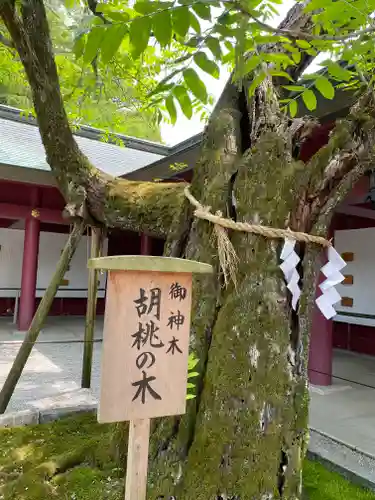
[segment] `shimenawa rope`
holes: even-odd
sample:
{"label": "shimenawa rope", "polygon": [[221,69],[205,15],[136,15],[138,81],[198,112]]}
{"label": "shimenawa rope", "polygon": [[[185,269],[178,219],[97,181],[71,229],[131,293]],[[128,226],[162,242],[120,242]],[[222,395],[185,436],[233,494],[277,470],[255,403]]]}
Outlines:
{"label": "shimenawa rope", "polygon": [[228,284],[230,277],[236,285],[236,270],[238,259],[232,244],[228,237],[226,229],[251,233],[263,236],[272,239],[285,239],[287,238],[308,243],[313,243],[325,247],[333,246],[331,242],[322,237],[301,232],[297,232],[286,229],[275,228],[243,222],[236,222],[230,219],[223,217],[221,212],[211,213],[210,207],[204,207],[191,193],[187,185],[184,190],[185,196],[196,209],[194,212],[195,217],[212,222],[214,225],[215,231],[218,241],[218,255],[221,267],[224,275],[225,283]]}

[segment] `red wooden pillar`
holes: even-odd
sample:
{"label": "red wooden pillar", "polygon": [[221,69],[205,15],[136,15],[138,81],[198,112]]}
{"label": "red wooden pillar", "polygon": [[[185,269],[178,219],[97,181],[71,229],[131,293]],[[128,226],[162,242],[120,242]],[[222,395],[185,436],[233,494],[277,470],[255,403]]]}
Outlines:
{"label": "red wooden pillar", "polygon": [[[34,217],[31,213],[32,209],[30,209],[30,215],[25,221],[24,249],[23,254],[22,272],[18,324],[18,329],[22,331],[28,330],[35,311],[35,297],[37,277],[40,228],[40,221],[38,217]],[[33,191],[31,199],[32,208],[37,207],[39,194],[37,188]]]}
{"label": "red wooden pillar", "polygon": [[152,253],[152,238],[149,236],[143,233],[141,233],[141,247],[140,251],[141,255],[151,255]]}
{"label": "red wooden pillar", "polygon": [[[315,305],[312,318],[312,325],[310,335],[310,340],[309,361],[308,365],[309,373],[309,380],[311,384],[324,386],[328,386],[332,384],[332,370],[333,348],[333,321],[325,318],[316,305]],[[316,289],[316,298],[322,294],[318,285],[324,281],[325,277],[321,272]]]}
{"label": "red wooden pillar", "polygon": [[[326,319],[317,306],[315,305],[312,318],[312,323],[310,335],[309,361],[308,365],[309,379],[310,383],[316,385],[327,386],[332,385],[332,372],[333,350],[333,321]],[[338,222],[334,214],[328,231],[327,238],[332,239]],[[319,286],[326,278],[321,272],[317,281],[315,298],[319,297],[322,293]],[[327,250],[321,252],[321,265],[327,262]]]}

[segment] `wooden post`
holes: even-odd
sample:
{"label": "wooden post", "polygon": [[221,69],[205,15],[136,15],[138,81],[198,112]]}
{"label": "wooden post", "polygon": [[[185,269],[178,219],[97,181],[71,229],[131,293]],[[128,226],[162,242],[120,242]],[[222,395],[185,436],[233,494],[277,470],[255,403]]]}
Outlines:
{"label": "wooden post", "polygon": [[130,421],[129,428],[128,451],[127,460],[126,483],[125,500],[146,500],[148,458],[150,427],[150,419],[139,419]]}
{"label": "wooden post", "polygon": [[55,272],[34,316],[28,331],[14,361],[11,369],[0,393],[0,414],[4,413],[7,407],[13,393],[42,327],[47,316],[61,281],[64,276],[77,247],[85,228],[83,220],[75,223],[71,233],[58,262]]}
{"label": "wooden post", "polygon": [[141,233],[140,252],[141,255],[151,255],[152,253],[152,241],[151,237],[145,234],[146,233]]}
{"label": "wooden post", "polygon": [[130,421],[128,448],[125,500],[146,500],[149,435],[151,418],[186,413],[186,403],[189,341],[193,273],[212,273],[212,266],[193,261],[163,257],[133,256],[113,256],[89,260],[89,268],[108,270],[108,274],[102,357],[101,392],[98,413],[99,423]]}
{"label": "wooden post", "polygon": [[40,221],[37,217],[30,216],[25,222],[24,246],[23,253],[21,288],[19,305],[18,328],[22,331],[27,331],[31,323],[35,310],[35,296],[37,279],[39,246],[40,236]]}
{"label": "wooden post", "polygon": [[[98,280],[98,270],[90,268],[88,276],[88,293],[86,313],[84,344],[81,385],[82,388],[90,388],[91,384],[92,358],[93,356],[93,345],[95,325],[97,298]],[[102,232],[99,228],[91,227],[91,244],[90,257],[95,258],[99,257],[101,252]]]}
{"label": "wooden post", "polygon": [[[40,237],[40,221],[39,212],[31,209],[25,220],[24,241],[20,297],[19,302],[19,308],[18,325],[18,329],[25,332],[29,329],[35,310],[35,300],[37,279],[38,267],[38,260]],[[30,204],[34,208],[40,205],[40,192],[39,188],[35,186],[31,192]]]}

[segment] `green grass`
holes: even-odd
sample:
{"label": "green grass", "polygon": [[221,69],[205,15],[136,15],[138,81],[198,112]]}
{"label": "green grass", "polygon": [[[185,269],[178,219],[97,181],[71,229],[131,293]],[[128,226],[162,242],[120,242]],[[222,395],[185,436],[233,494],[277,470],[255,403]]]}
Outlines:
{"label": "green grass", "polygon": [[[93,416],[87,415],[80,415],[49,424],[30,427],[0,430],[0,500],[123,500],[123,473],[111,460],[109,426],[97,424]],[[310,500],[375,500],[375,494],[350,483],[339,475],[329,471],[316,462],[306,460],[304,470],[305,499]]]}
{"label": "green grass", "polygon": [[345,499],[352,500],[375,500],[375,492],[363,489],[345,479],[340,474],[327,470],[319,462],[306,460],[304,466],[304,488],[307,500],[341,500]]}

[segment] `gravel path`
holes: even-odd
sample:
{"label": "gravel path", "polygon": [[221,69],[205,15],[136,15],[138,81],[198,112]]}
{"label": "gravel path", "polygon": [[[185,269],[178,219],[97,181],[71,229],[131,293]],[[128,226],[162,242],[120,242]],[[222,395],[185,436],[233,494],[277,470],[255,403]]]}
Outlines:
{"label": "gravel path", "polygon": [[[80,388],[83,350],[84,318],[55,318],[49,321],[45,329],[40,334],[38,343],[33,350],[7,409],[7,411],[41,408],[45,406],[49,406],[48,401],[52,398]],[[14,331],[14,327],[7,318],[0,319],[0,387],[2,386],[8,374],[14,359],[19,349],[24,335]],[[98,341],[94,343],[93,353],[92,384],[93,395],[97,398],[99,393],[100,375],[100,357],[102,344],[101,340],[102,334],[102,319],[99,319],[97,327],[97,331],[95,336]]]}

